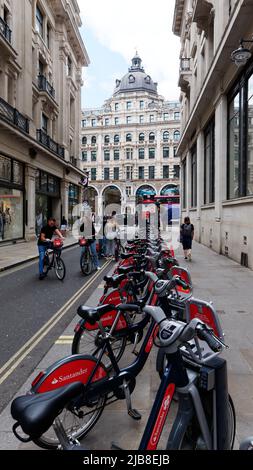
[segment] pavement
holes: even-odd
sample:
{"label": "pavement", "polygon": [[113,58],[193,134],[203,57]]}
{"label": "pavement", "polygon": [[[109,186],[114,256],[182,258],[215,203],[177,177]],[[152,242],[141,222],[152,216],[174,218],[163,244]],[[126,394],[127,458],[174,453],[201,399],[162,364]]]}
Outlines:
{"label": "pavement", "polygon": [[[31,241],[27,242],[22,240],[17,242],[16,244],[11,243],[0,245],[0,272],[23,264],[24,263],[29,262],[37,258],[38,258],[38,254],[37,241]],[[77,244],[77,240],[72,236],[71,231],[67,236],[65,240],[63,249],[71,246]]]}
{"label": "pavement", "polygon": [[[228,363],[228,370],[229,390],[234,402],[237,419],[237,425],[235,445],[236,450],[242,439],[253,434],[253,297],[253,272],[246,268],[242,267],[233,261],[214,252],[202,245],[194,243],[192,262],[184,261],[181,251],[176,255],[181,265],[188,267],[191,273],[194,289],[194,297],[203,299],[212,302],[218,313],[225,335],[225,341],[229,345],[229,349],[223,353]],[[157,349],[153,348],[147,363],[138,378],[136,387],[132,396],[133,407],[138,409],[142,414],[142,420],[134,421],[127,415],[125,401],[119,401],[106,408],[98,422],[82,443],[89,449],[110,449],[112,440],[123,448],[130,450],[137,449],[159,384],[159,379],[155,369],[155,364]],[[21,388],[17,391],[16,396],[26,393],[29,389],[32,381],[39,372],[64,356],[70,354],[73,330],[78,318],[76,317],[64,331]],[[10,413],[10,403],[0,415],[0,449],[32,450],[37,448],[33,443],[23,444],[16,440],[11,430],[13,423]],[[159,447],[163,450],[176,409],[174,404],[172,413],[166,423]],[[87,305],[95,305],[102,292],[103,285],[101,283],[87,301]],[[123,365],[132,362],[134,357],[129,349],[125,357],[121,360]]]}

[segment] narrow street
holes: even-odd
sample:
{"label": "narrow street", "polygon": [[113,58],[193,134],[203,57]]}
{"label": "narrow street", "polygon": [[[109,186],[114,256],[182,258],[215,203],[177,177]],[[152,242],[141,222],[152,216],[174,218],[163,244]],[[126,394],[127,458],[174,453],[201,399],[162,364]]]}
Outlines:
{"label": "narrow street", "polygon": [[[64,250],[62,256],[66,265],[66,276],[63,282],[58,280],[52,270],[47,278],[40,282],[38,278],[38,261],[33,262],[11,270],[0,275],[1,317],[0,352],[0,410],[4,406],[41,359],[76,313],[76,307],[87,299],[94,288],[101,280],[105,274],[103,270],[93,273],[86,278],[81,274],[79,264],[80,250],[79,246]],[[23,358],[20,367],[18,363],[21,356]]]}

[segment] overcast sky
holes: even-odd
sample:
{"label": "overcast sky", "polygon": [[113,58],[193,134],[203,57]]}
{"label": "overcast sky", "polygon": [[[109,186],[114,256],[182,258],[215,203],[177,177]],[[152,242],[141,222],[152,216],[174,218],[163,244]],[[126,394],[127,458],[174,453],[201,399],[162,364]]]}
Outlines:
{"label": "overcast sky", "polygon": [[174,100],[179,98],[178,80],[180,43],[178,38],[172,34],[172,24],[175,0],[157,0],[152,2],[145,0],[129,0],[125,2],[117,0],[79,0],[83,25],[81,33],[90,58],[91,64],[84,72],[83,107],[100,107],[104,101],[112,95],[115,85],[116,78],[121,79],[124,74],[128,72],[128,68],[131,64],[131,60],[137,50],[142,60],[146,72],[151,75],[152,79],[158,82],[158,92],[169,100]]}

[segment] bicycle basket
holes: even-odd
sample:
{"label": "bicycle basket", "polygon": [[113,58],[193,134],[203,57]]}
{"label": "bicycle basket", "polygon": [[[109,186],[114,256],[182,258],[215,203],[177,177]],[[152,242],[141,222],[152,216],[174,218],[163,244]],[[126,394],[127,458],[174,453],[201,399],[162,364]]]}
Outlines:
{"label": "bicycle basket", "polygon": [[61,239],[55,239],[53,242],[53,246],[54,248],[58,248],[58,249],[62,247],[63,243]]}

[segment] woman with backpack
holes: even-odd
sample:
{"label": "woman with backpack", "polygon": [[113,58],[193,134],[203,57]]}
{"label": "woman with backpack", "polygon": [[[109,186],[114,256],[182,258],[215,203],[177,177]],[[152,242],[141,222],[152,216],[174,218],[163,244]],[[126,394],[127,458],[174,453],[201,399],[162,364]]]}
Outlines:
{"label": "woman with backpack", "polygon": [[185,259],[191,260],[192,241],[194,237],[194,227],[192,223],[191,225],[190,219],[189,217],[185,217],[184,222],[185,223],[181,225],[180,236],[180,240],[183,246],[184,253]]}

